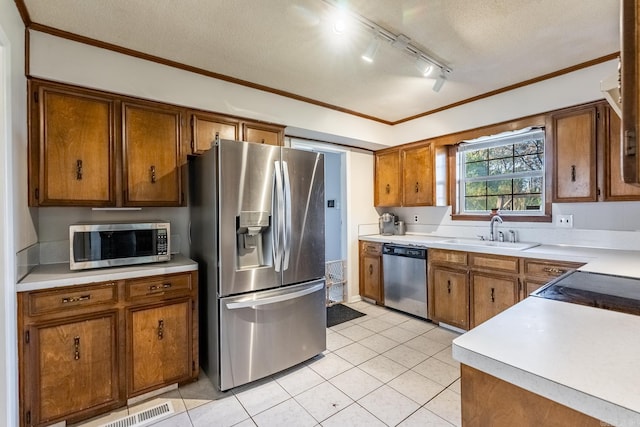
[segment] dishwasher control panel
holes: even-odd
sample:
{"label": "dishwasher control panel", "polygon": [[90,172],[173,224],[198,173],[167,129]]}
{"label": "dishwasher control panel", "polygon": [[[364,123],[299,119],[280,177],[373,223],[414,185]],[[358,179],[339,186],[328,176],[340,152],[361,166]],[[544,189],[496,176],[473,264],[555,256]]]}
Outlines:
{"label": "dishwasher control panel", "polygon": [[402,256],[413,258],[426,259],[427,249],[414,247],[402,246],[390,244],[384,244],[383,247],[383,255],[387,255]]}

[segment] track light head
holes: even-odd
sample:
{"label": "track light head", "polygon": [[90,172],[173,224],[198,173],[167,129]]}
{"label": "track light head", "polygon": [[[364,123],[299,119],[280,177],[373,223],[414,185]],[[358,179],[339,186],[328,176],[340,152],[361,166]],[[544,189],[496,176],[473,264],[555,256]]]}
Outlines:
{"label": "track light head", "polygon": [[380,39],[376,36],[374,36],[374,37],[371,41],[367,49],[361,57],[364,61],[371,63],[374,61],[377,52],[380,44]]}
{"label": "track light head", "polygon": [[436,79],[432,88],[433,92],[439,92],[444,84],[446,80],[446,77],[443,70],[441,68],[440,73]]}
{"label": "track light head", "polygon": [[416,68],[418,69],[422,76],[427,77],[433,72],[434,68],[435,68],[433,64],[426,60],[420,57],[418,57],[416,61]]}

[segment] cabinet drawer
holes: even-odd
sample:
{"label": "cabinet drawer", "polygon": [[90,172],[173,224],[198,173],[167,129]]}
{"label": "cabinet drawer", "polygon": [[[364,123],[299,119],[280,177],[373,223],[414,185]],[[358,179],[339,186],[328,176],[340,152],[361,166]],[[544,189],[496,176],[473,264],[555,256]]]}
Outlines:
{"label": "cabinet drawer", "polygon": [[466,265],[468,260],[468,256],[467,252],[458,251],[436,250],[430,250],[428,253],[428,257],[430,262],[440,262],[445,263],[462,265]]}
{"label": "cabinet drawer", "polygon": [[157,276],[127,281],[126,284],[126,298],[129,300],[154,296],[167,296],[171,297],[175,295],[182,295],[190,293],[193,285],[190,274],[178,274],[180,275]]}
{"label": "cabinet drawer", "polygon": [[524,273],[528,276],[533,276],[551,279],[559,276],[573,269],[575,269],[583,265],[582,263],[565,262],[547,261],[543,260],[527,259],[523,259],[524,267]]}
{"label": "cabinet drawer", "polygon": [[518,273],[519,269],[519,258],[504,256],[497,256],[475,253],[470,254],[469,264],[472,268],[483,269],[489,269],[493,271],[501,271],[514,273]]}
{"label": "cabinet drawer", "polygon": [[29,307],[29,315],[32,316],[68,310],[109,303],[114,304],[117,302],[117,287],[114,281],[102,284],[93,286],[75,287],[69,287],[62,289],[43,291],[38,291],[29,293],[27,306]]}
{"label": "cabinet drawer", "polygon": [[381,255],[382,249],[382,243],[371,242],[361,241],[361,248],[362,254],[377,256]]}

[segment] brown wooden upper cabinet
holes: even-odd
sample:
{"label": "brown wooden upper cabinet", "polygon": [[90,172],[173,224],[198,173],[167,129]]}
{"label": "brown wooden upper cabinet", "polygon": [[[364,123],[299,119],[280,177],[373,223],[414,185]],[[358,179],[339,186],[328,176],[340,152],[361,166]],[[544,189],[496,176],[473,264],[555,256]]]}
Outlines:
{"label": "brown wooden upper cabinet", "polygon": [[136,101],[109,93],[49,82],[29,80],[30,133],[29,138],[29,206],[80,206],[103,207],[126,206],[180,206],[184,204],[182,176],[185,172],[186,158],[182,142],[184,109],[159,103]]}
{"label": "brown wooden upper cabinet", "polygon": [[434,165],[433,146],[430,144],[403,149],[401,149],[401,159],[403,178],[402,183],[403,193],[402,206],[430,206],[434,205]]}
{"label": "brown wooden upper cabinet", "polygon": [[260,123],[246,122],[242,124],[243,134],[242,139],[245,141],[273,145],[283,145],[284,139],[284,130],[282,126]]}
{"label": "brown wooden upper cabinet", "polygon": [[429,144],[411,145],[401,149],[385,150],[375,154],[374,206],[379,207],[420,206],[432,206],[434,202],[434,195],[435,191],[433,146]]}
{"label": "brown wooden upper cabinet", "polygon": [[114,180],[115,175],[114,158],[114,115],[115,107],[113,99],[94,92],[80,91],[62,87],[37,86],[31,90],[30,106],[31,118],[29,160],[29,203],[33,206],[62,206],[66,205],[109,206],[115,205]]}
{"label": "brown wooden upper cabinet", "polygon": [[183,162],[181,153],[182,125],[184,115],[182,110],[156,105],[124,102],[122,106],[122,132],[124,155],[124,206],[181,206],[183,198],[180,167]]}
{"label": "brown wooden upper cabinet", "polygon": [[191,127],[191,148],[193,154],[201,154],[210,149],[218,137],[219,139],[238,140],[240,137],[240,122],[236,119],[224,116],[200,112],[193,112],[190,119]]}
{"label": "brown wooden upper cabinet", "polygon": [[553,202],[581,202],[597,200],[596,176],[597,108],[593,105],[589,105],[566,110],[551,115],[554,148],[553,153],[554,162],[552,183],[553,187]]}
{"label": "brown wooden upper cabinet", "polygon": [[375,154],[375,172],[374,195],[374,205],[377,207],[393,207],[401,205],[400,174],[400,153],[398,149]]}
{"label": "brown wooden upper cabinet", "polygon": [[604,182],[599,185],[604,189],[603,200],[608,201],[636,201],[640,200],[640,186],[626,183],[623,180],[621,166],[621,120],[611,107],[606,106],[603,110],[605,125],[603,132],[605,136],[602,140],[602,151],[605,156],[597,156],[603,158],[602,175]]}
{"label": "brown wooden upper cabinet", "polygon": [[622,16],[621,23],[621,55],[620,84],[622,104],[622,121],[623,155],[622,159],[623,165],[624,182],[636,185],[640,184],[640,149],[638,145],[640,129],[640,97],[639,93],[640,83],[640,56],[637,51],[640,47],[640,33],[638,29],[640,24],[640,0],[621,0],[621,7]]}

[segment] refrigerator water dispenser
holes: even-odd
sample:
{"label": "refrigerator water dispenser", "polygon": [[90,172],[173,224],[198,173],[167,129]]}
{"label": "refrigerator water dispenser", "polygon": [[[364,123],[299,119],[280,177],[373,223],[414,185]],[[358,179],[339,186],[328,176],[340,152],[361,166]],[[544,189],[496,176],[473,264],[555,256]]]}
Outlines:
{"label": "refrigerator water dispenser", "polygon": [[241,211],[239,216],[236,217],[237,233],[236,231],[237,241],[237,253],[236,251],[238,269],[243,269],[254,268],[271,264],[265,264],[264,260],[271,260],[270,243],[268,240],[271,233],[263,233],[269,228],[270,220],[270,213],[261,211]]}

